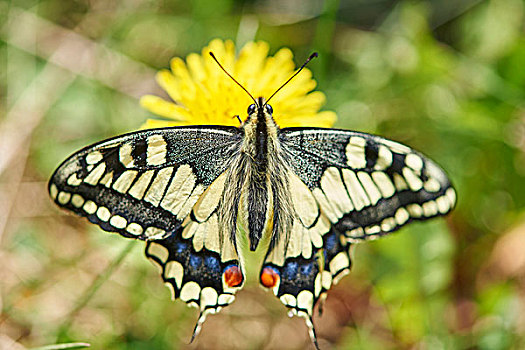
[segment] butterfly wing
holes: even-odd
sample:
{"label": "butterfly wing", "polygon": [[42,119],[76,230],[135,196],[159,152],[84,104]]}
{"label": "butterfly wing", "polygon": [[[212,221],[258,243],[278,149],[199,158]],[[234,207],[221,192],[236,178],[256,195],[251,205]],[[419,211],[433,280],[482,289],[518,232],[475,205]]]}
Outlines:
{"label": "butterfly wing", "polygon": [[455,204],[455,192],[443,170],[426,157],[404,145],[372,135],[344,130],[300,128],[287,128],[282,130],[279,137],[290,168],[288,183],[295,213],[293,228],[287,239],[278,239],[271,245],[261,272],[261,283],[267,287],[272,287],[275,294],[293,313],[305,318],[312,338],[315,342],[315,334],[311,318],[313,308],[319,298],[324,297],[326,291],[344,275],[349,272],[351,262],[349,252],[351,243],[377,238],[396,230],[413,220],[423,220],[448,213]]}
{"label": "butterfly wing", "polygon": [[375,239],[398,229],[413,220],[423,220],[447,214],[455,206],[456,194],[444,171],[432,161],[421,154],[402,144],[376,136],[352,131],[325,129],[288,128],[283,130],[280,136],[288,154],[295,160],[291,165],[293,170],[311,191],[321,209],[338,231],[342,232],[347,242]]}
{"label": "butterfly wing", "polygon": [[85,217],[105,230],[116,232],[123,236],[147,241],[146,256],[159,265],[166,285],[171,289],[173,298],[179,298],[189,304],[200,308],[201,314],[194,334],[198,333],[206,314],[216,312],[233,301],[235,290],[241,287],[244,280],[237,249],[230,238],[222,235],[218,223],[217,212],[224,188],[227,169],[231,160],[238,151],[242,137],[240,130],[232,127],[179,127],[134,132],[92,145],[72,155],[54,173],[49,183],[49,193],[57,205]]}

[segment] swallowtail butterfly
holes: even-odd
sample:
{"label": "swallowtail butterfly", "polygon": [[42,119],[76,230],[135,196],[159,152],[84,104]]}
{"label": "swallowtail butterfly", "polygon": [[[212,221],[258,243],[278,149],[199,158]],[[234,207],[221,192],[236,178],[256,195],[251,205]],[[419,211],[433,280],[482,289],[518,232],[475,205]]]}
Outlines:
{"label": "swallowtail butterfly", "polygon": [[455,206],[455,192],[443,170],[428,158],[406,146],[380,137],[354,131],[318,128],[280,128],[274,121],[272,107],[261,97],[248,107],[248,115],[240,127],[216,126],[186,126],[137,131],[91,145],[73,154],[58,167],[49,183],[49,193],[57,205],[85,217],[105,230],[116,232],[125,237],[146,241],[146,256],[161,267],[163,280],[171,290],[173,298],[178,298],[201,311],[193,336],[198,333],[207,315],[216,313],[234,301],[234,295],[245,283],[245,268],[240,242],[248,240],[249,250],[267,249],[260,272],[259,283],[272,291],[292,313],[305,318],[312,340],[317,345],[312,319],[313,307],[341,277],[348,273],[351,263],[349,249],[351,244],[384,236],[415,220],[423,220],[446,214]]}

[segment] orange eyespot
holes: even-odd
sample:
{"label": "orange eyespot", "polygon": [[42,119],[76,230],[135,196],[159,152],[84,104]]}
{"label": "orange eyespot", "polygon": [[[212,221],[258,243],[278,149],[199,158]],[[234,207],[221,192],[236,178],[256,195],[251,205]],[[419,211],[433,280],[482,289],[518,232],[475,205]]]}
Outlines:
{"label": "orange eyespot", "polygon": [[260,277],[261,283],[264,287],[268,288],[272,288],[276,286],[280,278],[278,272],[274,269],[270,267],[265,267],[262,272]]}
{"label": "orange eyespot", "polygon": [[233,288],[233,287],[237,287],[242,284],[243,280],[243,275],[239,267],[235,265],[233,265],[226,268],[223,274],[224,274],[224,279],[227,286]]}

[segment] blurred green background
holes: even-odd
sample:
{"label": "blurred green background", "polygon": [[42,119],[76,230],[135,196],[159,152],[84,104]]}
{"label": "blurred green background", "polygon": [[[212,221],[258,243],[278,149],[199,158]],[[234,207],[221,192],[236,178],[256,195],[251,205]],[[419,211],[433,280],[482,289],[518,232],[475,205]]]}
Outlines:
{"label": "blurred green background", "polygon": [[177,349],[181,348],[288,349],[312,348],[302,319],[288,319],[285,309],[274,296],[251,284],[238,294],[235,303],[216,316],[210,316],[196,342],[188,344],[198,312],[179,301],[173,303],[156,270],[143,256],[143,245],[107,233],[55,208],[46,194],[46,182],[54,168],[70,153],[92,142],[138,128],[149,114],[138,106],[138,98],[144,94],[164,94],[154,83],[154,72],[168,66],[170,58],[200,51],[212,38],[232,39],[238,47],[253,39],[269,41],[273,53],[283,46],[291,48],[299,65],[314,49],[322,56],[309,66],[327,98],[327,108],[338,112],[338,127],[374,133],[408,144],[431,157],[447,170],[458,191],[458,207],[448,218],[412,224],[388,238],[355,246],[352,272],[329,293],[324,314],[314,319],[322,349],[525,349],[525,41],[524,22],[525,0],[363,1],[264,0],[132,1],[83,0],[0,0],[0,349],[22,349],[67,342],[86,342],[96,349]]}

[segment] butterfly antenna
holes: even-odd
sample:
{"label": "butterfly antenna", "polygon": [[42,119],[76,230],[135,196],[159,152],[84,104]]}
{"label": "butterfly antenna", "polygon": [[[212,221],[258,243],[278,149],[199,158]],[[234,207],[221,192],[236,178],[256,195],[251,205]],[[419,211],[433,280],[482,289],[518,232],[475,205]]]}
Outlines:
{"label": "butterfly antenna", "polygon": [[256,100],[245,87],[236,80],[221,64],[212,52],[210,51],[209,53],[210,55],[224,72],[238,85],[250,96],[255,103],[257,106],[258,104]]}
{"label": "butterfly antenna", "polygon": [[266,100],[265,105],[268,104],[268,103],[277,93],[278,92],[293,79],[296,75],[300,73],[303,68],[314,58],[318,57],[318,53],[317,52],[313,52],[298,70],[283,84]]}

